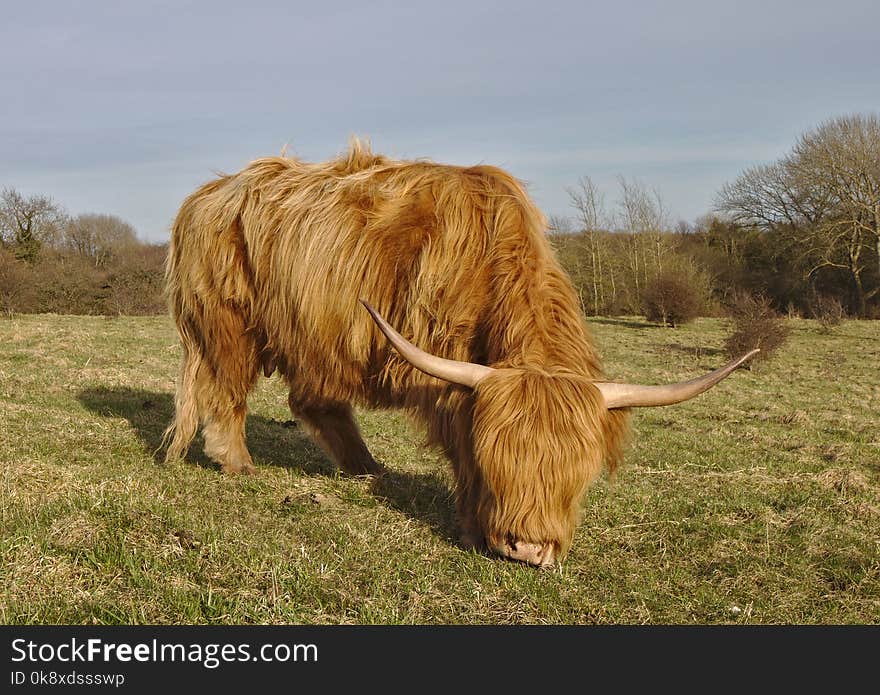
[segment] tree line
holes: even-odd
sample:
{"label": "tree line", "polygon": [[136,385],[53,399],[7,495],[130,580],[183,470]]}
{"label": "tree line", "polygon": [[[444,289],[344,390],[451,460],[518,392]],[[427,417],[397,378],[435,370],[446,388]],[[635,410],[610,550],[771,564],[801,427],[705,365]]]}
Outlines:
{"label": "tree line", "polygon": [[[619,196],[614,206],[607,205],[604,193],[585,175],[568,190],[573,215],[550,217],[549,234],[561,262],[572,277],[587,315],[646,315],[649,319],[673,325],[696,315],[716,315],[744,296],[758,297],[780,314],[814,317],[832,311],[865,318],[880,318],[880,117],[856,114],[833,119],[802,135],[787,154],[775,162],[749,168],[719,191],[711,212],[692,223],[673,222],[660,194],[634,179],[618,178]],[[168,246],[141,242],[130,224],[115,216],[91,213],[71,216],[47,196],[26,196],[11,188],[0,194],[0,311],[90,314],[142,314],[165,313],[163,268]]]}
{"label": "tree line", "polygon": [[744,294],[766,297],[778,313],[814,317],[834,306],[851,316],[880,319],[880,118],[876,115],[851,115],[833,119],[802,135],[788,154],[775,162],[750,168],[720,189],[711,212],[692,223],[671,224],[660,196],[639,183],[619,178],[620,196],[615,210],[607,210],[604,196],[587,176],[568,191],[574,216],[550,218],[552,240],[577,286],[586,314],[645,314],[658,294],[690,299],[699,313],[712,315]]}
{"label": "tree line", "polygon": [[0,312],[6,313],[127,314],[140,315],[162,313],[166,310],[163,295],[163,268],[168,246],[145,243],[140,240],[131,225],[115,215],[89,213],[72,216],[50,198],[42,195],[26,195],[8,187],[0,193]]}

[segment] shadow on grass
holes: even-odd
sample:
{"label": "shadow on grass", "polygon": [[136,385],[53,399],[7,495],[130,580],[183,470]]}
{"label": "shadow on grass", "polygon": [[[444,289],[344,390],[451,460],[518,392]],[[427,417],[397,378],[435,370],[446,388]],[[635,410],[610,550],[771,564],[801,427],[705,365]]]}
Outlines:
{"label": "shadow on grass", "polygon": [[375,477],[371,489],[376,498],[393,508],[429,526],[435,534],[454,545],[458,544],[457,527],[454,516],[451,492],[443,480],[438,476],[428,474],[416,475],[410,473],[387,469],[383,474]]}
{"label": "shadow on grass", "polygon": [[[145,448],[157,463],[164,462],[163,434],[173,415],[173,398],[171,394],[123,387],[115,388],[96,387],[79,391],[77,398],[88,410],[102,417],[122,417],[128,421]],[[391,507],[429,526],[439,536],[451,541],[455,540],[449,489],[438,476],[415,474],[403,471],[388,470],[375,478],[372,487],[373,495]],[[308,476],[333,476],[339,473],[336,468],[293,420],[283,422],[256,415],[248,415],[246,426],[248,447],[259,467],[266,464],[295,469]],[[219,468],[202,450],[201,436],[197,436],[186,457],[185,461],[220,472]]]}
{"label": "shadow on grass", "polygon": [[[77,397],[87,408],[98,415],[125,418],[129,422],[146,449],[157,463],[164,462],[164,450],[162,446],[163,433],[173,416],[174,407],[172,394],[128,388],[99,388],[81,390]],[[298,428],[259,416],[248,415],[246,426],[248,447],[254,457],[262,463],[297,469],[308,475],[333,475],[334,468]],[[201,436],[197,436],[186,457],[187,462],[220,471],[218,466],[204,454],[201,444]]]}

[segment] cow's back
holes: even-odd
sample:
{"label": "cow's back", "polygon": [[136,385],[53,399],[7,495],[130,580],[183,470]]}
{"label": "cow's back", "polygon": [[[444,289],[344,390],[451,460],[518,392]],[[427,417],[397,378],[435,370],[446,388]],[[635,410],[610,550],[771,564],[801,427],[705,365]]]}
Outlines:
{"label": "cow's back", "polygon": [[242,269],[241,295],[234,298],[250,313],[250,322],[293,385],[327,399],[383,402],[427,379],[396,358],[357,301],[364,297],[408,335],[428,349],[459,359],[472,359],[480,349],[477,327],[489,289],[487,250],[490,232],[484,220],[487,202],[481,199],[473,171],[421,162],[394,162],[367,154],[346,163],[308,164],[282,157],[257,160],[234,176],[226,177],[210,194],[227,213],[213,233],[227,255],[241,254],[248,261]]}
{"label": "cow's back", "polygon": [[[417,387],[436,389],[437,382],[411,368],[391,351],[357,300],[366,299],[409,339],[426,350],[449,358],[486,363],[502,358],[502,351],[522,352],[532,319],[523,308],[540,309],[540,293],[548,279],[566,285],[543,235],[541,217],[513,177],[491,167],[466,168],[422,162],[395,162],[355,146],[344,158],[317,165],[283,157],[258,159],[241,171],[204,186],[185,202],[176,224],[172,248],[194,257],[190,287],[219,292],[225,301],[241,309],[260,347],[303,394],[333,400],[363,400],[375,403],[398,402]],[[584,344],[581,317],[572,317],[574,344]],[[503,303],[516,295],[519,306],[507,308]],[[538,352],[559,341],[558,331]]]}

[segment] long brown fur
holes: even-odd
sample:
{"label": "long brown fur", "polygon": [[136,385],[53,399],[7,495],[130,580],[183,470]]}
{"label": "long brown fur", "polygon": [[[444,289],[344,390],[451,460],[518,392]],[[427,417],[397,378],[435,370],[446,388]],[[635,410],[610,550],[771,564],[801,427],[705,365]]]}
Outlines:
{"label": "long brown fur", "polygon": [[[386,159],[355,140],[345,156],[321,164],[283,157],[258,159],[239,172],[207,183],[184,201],[173,227],[167,271],[168,297],[183,346],[174,420],[166,434],[168,460],[183,457],[200,423],[204,426],[206,452],[230,472],[253,470],[243,438],[247,396],[260,374],[278,369],[290,388],[290,407],[334,460],[350,474],[380,470],[361,440],[350,404],[407,408],[425,423],[430,441],[444,449],[455,469],[457,508],[465,543],[493,543],[507,537],[530,542],[553,542],[561,555],[570,546],[580,499],[605,462],[612,471],[619,460],[627,425],[627,411],[607,411],[592,381],[601,379],[600,365],[570,282],[555,259],[544,234],[546,223],[517,180],[490,166],[461,167]],[[357,300],[365,297],[396,329],[424,350],[443,357],[498,367],[475,391],[442,382],[411,367],[394,352]]]}

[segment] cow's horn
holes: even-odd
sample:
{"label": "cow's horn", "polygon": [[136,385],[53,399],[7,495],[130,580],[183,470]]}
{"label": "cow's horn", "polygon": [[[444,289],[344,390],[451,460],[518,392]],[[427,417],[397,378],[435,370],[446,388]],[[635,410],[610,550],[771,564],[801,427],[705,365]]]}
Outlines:
{"label": "cow's horn", "polygon": [[755,349],[714,371],[688,381],[667,385],[643,385],[612,382],[594,382],[602,394],[608,409],[629,407],[662,406],[675,404],[692,398],[704,392],[725,378],[742,364],[761,350]]}
{"label": "cow's horn", "polygon": [[362,303],[392,345],[402,357],[414,367],[427,374],[449,382],[473,388],[486,376],[495,370],[490,367],[472,363],[452,360],[439,357],[425,352],[408,341],[386,322],[366,300],[360,299]]}

